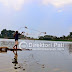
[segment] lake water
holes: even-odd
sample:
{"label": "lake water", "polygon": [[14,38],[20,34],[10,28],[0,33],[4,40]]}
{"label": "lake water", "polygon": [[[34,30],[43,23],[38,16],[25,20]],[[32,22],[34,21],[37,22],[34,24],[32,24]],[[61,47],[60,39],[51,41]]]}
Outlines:
{"label": "lake water", "polygon": [[[17,51],[17,53],[15,52],[17,55],[16,55],[11,51],[7,51],[6,55],[8,55],[11,59],[11,61],[13,65],[13,68],[16,70],[13,72],[72,72],[72,42],[64,42],[50,41],[30,40],[19,40],[19,43],[24,42],[28,43],[27,44],[26,48],[24,43],[22,46],[22,49],[24,45],[24,48],[33,49],[30,51],[27,50],[26,52],[25,50],[21,51]],[[6,46],[10,48],[13,48],[14,44],[14,40],[12,39],[0,39],[0,46]],[[14,63],[15,58],[16,58],[16,62]]]}

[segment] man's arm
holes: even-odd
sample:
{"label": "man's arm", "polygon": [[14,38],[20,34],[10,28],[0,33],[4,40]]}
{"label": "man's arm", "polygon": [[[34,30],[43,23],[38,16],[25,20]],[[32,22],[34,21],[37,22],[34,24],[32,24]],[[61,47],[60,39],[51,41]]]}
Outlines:
{"label": "man's arm", "polygon": [[21,35],[24,33],[26,32],[22,32]]}
{"label": "man's arm", "polygon": [[21,35],[26,32],[22,32],[21,34],[19,33],[18,35]]}

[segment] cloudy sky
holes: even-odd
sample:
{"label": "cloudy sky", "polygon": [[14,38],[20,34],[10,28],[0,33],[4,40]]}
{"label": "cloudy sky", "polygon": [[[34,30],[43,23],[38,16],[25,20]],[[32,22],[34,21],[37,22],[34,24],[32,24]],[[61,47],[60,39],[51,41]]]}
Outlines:
{"label": "cloudy sky", "polygon": [[60,36],[64,35],[68,35],[71,30],[72,32],[72,0],[0,0],[0,32],[2,29],[6,29],[5,28],[9,30],[9,29],[13,30],[17,30],[21,27],[26,26],[30,28],[38,30],[43,32],[45,31],[48,33],[46,34]]}

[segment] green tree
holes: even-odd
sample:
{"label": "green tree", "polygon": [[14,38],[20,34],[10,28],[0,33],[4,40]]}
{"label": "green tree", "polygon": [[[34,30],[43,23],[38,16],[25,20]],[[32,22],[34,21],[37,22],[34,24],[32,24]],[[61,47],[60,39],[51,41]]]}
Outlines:
{"label": "green tree", "polygon": [[13,38],[13,35],[15,31],[3,29],[1,32],[2,37],[7,38]]}
{"label": "green tree", "polygon": [[7,37],[7,30],[5,29],[4,28],[1,32],[2,37]]}

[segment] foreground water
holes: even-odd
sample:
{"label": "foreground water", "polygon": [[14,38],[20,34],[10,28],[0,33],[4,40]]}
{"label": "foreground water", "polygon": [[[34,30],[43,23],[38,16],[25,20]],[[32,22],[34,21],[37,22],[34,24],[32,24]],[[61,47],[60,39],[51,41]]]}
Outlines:
{"label": "foreground water", "polygon": [[[37,47],[31,47],[32,50],[30,51],[23,51],[25,50],[21,51],[17,51],[17,54],[15,51],[15,55],[12,51],[7,51],[7,53],[0,53],[0,59],[1,61],[1,56],[3,55],[7,55],[10,61],[8,64],[8,66],[10,66],[14,69],[13,72],[72,72],[72,43],[70,42],[58,42],[52,41],[54,42],[50,41],[42,41],[26,40],[19,40],[19,42],[25,41],[27,43],[33,43],[37,44],[44,43],[49,45],[47,49],[46,47],[46,49],[42,47],[43,49],[40,48],[40,50],[37,49]],[[0,39],[0,46],[6,46],[10,48],[12,48],[14,44],[14,40],[8,39]],[[0,71],[3,72],[11,72],[11,71],[7,69],[7,71]],[[1,63],[0,66],[0,67],[2,66],[3,68],[4,63]],[[58,44],[60,45],[56,45],[56,46],[55,48],[54,44]],[[2,60],[4,61],[6,60],[6,56],[5,59]],[[11,63],[12,65],[12,66],[10,65]],[[16,62],[15,60],[16,58]]]}

